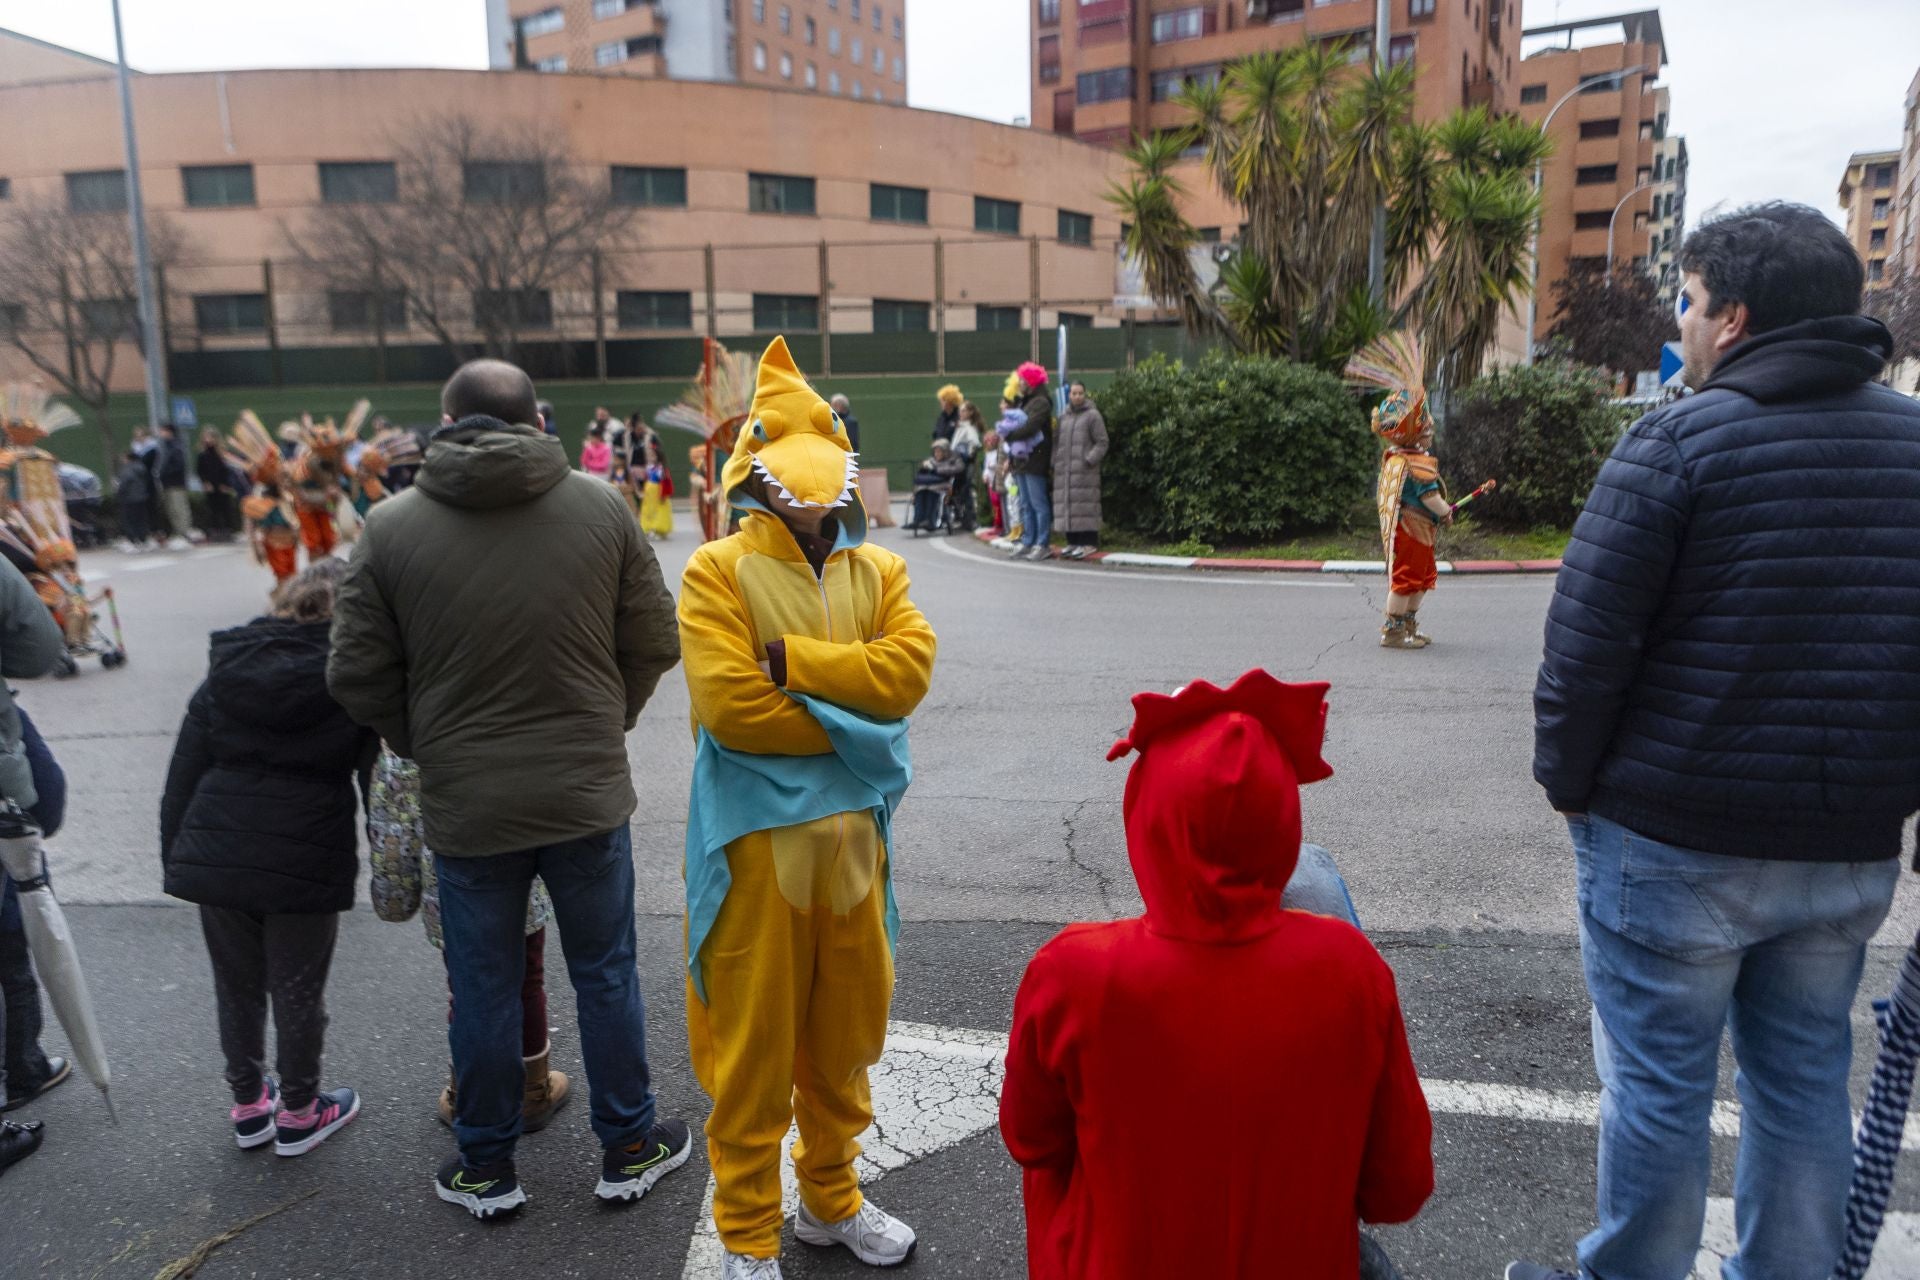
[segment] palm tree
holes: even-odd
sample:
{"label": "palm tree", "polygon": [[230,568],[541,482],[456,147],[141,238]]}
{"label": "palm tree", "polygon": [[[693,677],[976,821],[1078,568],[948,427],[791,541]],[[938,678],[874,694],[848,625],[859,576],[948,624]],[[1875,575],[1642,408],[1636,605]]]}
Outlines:
{"label": "palm tree", "polygon": [[[1256,54],[1234,64],[1220,81],[1187,84],[1176,99],[1192,119],[1183,129],[1137,139],[1127,154],[1134,173],[1107,195],[1128,223],[1127,250],[1140,262],[1148,291],[1197,334],[1222,338],[1238,351],[1282,356],[1336,370],[1359,348],[1387,329],[1415,323],[1426,333],[1431,372],[1452,385],[1477,371],[1496,334],[1501,308],[1514,306],[1529,287],[1529,238],[1538,205],[1528,175],[1549,144],[1536,127],[1474,108],[1427,126],[1413,122],[1414,78],[1412,66],[1355,68],[1346,46],[1324,44]],[[1212,289],[1203,288],[1189,255],[1198,234],[1182,213],[1177,160],[1196,149],[1206,175],[1244,210],[1247,225]],[[1373,208],[1382,201],[1388,210],[1385,304],[1376,304],[1368,288],[1368,248]]]}

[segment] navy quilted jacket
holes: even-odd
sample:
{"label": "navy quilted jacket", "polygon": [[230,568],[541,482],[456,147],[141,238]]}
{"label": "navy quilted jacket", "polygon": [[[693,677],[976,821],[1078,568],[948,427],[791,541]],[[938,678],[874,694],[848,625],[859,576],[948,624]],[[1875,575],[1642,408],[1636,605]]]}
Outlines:
{"label": "navy quilted jacket", "polygon": [[1606,463],[1573,532],[1547,618],[1545,654],[1535,691],[1535,775],[1557,810],[1594,812],[1655,840],[1728,856],[1860,862],[1898,856],[1904,822],[1920,805],[1920,403],[1873,382],[1892,346],[1885,327],[1862,316],[1799,323],[1750,339],[1728,353],[1700,393],[1651,413],[1630,428]]}

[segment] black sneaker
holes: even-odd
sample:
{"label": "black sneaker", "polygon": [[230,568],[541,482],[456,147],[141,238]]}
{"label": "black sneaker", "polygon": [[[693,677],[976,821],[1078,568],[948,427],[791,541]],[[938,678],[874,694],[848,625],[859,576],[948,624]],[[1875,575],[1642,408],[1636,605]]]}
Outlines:
{"label": "black sneaker", "polygon": [[72,1072],[71,1064],[62,1057],[54,1056],[47,1059],[47,1073],[36,1083],[16,1090],[10,1084],[4,1105],[0,1105],[0,1112],[11,1111],[44,1094],[68,1079]]}
{"label": "black sneaker", "polygon": [[528,1202],[528,1197],[518,1182],[513,1162],[508,1159],[477,1167],[469,1166],[457,1156],[441,1167],[435,1179],[436,1194],[442,1201],[462,1206],[475,1218],[483,1220],[515,1211]]}
{"label": "black sneaker", "polygon": [[38,1149],[43,1139],[43,1124],[37,1121],[22,1122],[0,1122],[0,1173],[24,1159]]}
{"label": "black sneaker", "polygon": [[678,1119],[655,1124],[642,1141],[625,1147],[607,1148],[604,1154],[602,1175],[594,1193],[603,1200],[634,1200],[644,1196],[663,1176],[685,1164],[691,1152],[691,1136],[688,1124]]}
{"label": "black sneaker", "polygon": [[241,1149],[253,1149],[274,1141],[277,1137],[276,1116],[279,1099],[278,1083],[270,1076],[264,1078],[260,1097],[253,1103],[233,1106],[229,1112],[236,1143]]}
{"label": "black sneaker", "polygon": [[351,1088],[318,1092],[313,1101],[300,1112],[290,1111],[282,1104],[276,1116],[275,1154],[284,1157],[297,1157],[310,1151],[356,1117],[360,1108],[359,1098]]}
{"label": "black sneaker", "polygon": [[1516,1260],[1508,1265],[1503,1274],[1505,1280],[1579,1280],[1579,1277],[1567,1272],[1523,1260]]}

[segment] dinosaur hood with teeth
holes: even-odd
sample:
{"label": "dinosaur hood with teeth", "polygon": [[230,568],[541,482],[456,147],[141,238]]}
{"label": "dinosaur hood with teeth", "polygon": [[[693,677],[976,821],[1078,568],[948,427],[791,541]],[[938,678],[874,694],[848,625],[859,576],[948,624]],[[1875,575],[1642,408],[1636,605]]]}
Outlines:
{"label": "dinosaur hood with teeth", "polygon": [[756,475],[771,496],[796,506],[833,510],[839,528],[838,547],[858,545],[866,537],[867,517],[858,492],[858,459],[842,421],[801,375],[783,337],[775,337],[761,358],[752,406],[721,477],[730,505],[747,510],[767,510],[747,482]]}

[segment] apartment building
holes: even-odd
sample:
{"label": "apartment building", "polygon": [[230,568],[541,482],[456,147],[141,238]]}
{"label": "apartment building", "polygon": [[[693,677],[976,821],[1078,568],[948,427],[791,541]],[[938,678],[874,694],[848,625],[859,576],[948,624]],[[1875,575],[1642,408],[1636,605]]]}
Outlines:
{"label": "apartment building", "polygon": [[1904,104],[1903,140],[1896,181],[1894,247],[1888,270],[1920,277],[1920,72],[1917,72],[1906,93]]}
{"label": "apartment building", "polygon": [[1649,271],[1655,280],[1661,300],[1671,304],[1680,286],[1681,274],[1677,265],[1680,246],[1685,234],[1685,214],[1689,163],[1686,139],[1679,135],[1670,134],[1662,139],[1656,139],[1654,173],[1656,185],[1651,216],[1647,225],[1649,237]]}
{"label": "apartment building", "polygon": [[1669,93],[1654,82],[1669,59],[1658,11],[1649,10],[1526,29],[1518,72],[1517,100],[1520,116],[1546,128],[1555,150],[1542,168],[1542,216],[1539,257],[1540,302],[1534,339],[1542,341],[1557,319],[1551,285],[1576,268],[1628,263],[1658,275],[1683,236],[1686,154],[1683,140],[1668,137]]}
{"label": "apartment building", "polygon": [[[1032,120],[1034,127],[1100,144],[1124,146],[1135,136],[1186,124],[1186,114],[1172,101],[1184,82],[1219,78],[1226,64],[1259,51],[1322,42],[1342,47],[1356,63],[1373,56],[1375,0],[1031,0],[1033,8]],[[1390,59],[1416,67],[1418,118],[1435,119],[1462,105],[1484,104],[1497,111],[1509,108],[1521,28],[1518,0],[1391,0]]]}
{"label": "apartment building", "polygon": [[597,72],[685,80],[731,81],[904,105],[907,93],[905,0],[486,0],[491,64],[495,69],[526,68],[547,72]]}
{"label": "apartment building", "polygon": [[1856,152],[1849,158],[1838,192],[1846,234],[1866,264],[1866,286],[1869,294],[1885,286],[1895,274],[1894,239],[1897,184],[1902,156],[1899,150]]}

